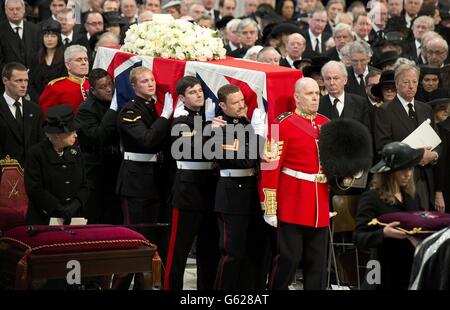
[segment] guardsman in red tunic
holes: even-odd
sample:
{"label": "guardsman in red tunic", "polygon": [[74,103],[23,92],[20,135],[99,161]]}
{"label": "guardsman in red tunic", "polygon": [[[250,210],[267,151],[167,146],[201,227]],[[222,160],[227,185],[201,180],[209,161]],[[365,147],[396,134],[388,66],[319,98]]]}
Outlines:
{"label": "guardsman in red tunic", "polygon": [[68,76],[55,79],[49,82],[39,98],[39,104],[45,114],[50,107],[60,104],[67,104],[72,106],[75,113],[76,113],[80,104],[88,98],[89,84],[87,77],[89,69],[89,64],[86,47],[78,45],[72,45],[67,48],[64,53],[65,63],[68,72]]}
{"label": "guardsman in red tunic", "polygon": [[329,196],[327,180],[321,169],[319,162],[318,143],[320,126],[330,120],[317,113],[320,93],[319,87],[313,79],[304,78],[296,82],[295,93],[296,109],[294,113],[290,112],[281,114],[277,119],[278,136],[273,126],[266,145],[265,156],[265,166],[261,170],[260,196],[262,206],[265,212],[264,218],[269,225],[278,226],[278,254],[275,259],[269,287],[273,289],[287,289],[293,279],[300,260],[303,264],[304,289],[325,289],[327,237],[329,220]]}

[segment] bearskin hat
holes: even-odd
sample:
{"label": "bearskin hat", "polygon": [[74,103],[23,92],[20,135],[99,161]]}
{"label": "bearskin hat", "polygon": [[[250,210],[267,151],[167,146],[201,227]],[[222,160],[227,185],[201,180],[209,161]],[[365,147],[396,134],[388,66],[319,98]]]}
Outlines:
{"label": "bearskin hat", "polygon": [[333,177],[350,177],[367,170],[371,167],[373,154],[372,149],[372,140],[368,129],[358,121],[350,119],[345,119],[341,118],[330,121],[322,126],[320,132],[319,146],[320,162],[325,173],[330,180]]}

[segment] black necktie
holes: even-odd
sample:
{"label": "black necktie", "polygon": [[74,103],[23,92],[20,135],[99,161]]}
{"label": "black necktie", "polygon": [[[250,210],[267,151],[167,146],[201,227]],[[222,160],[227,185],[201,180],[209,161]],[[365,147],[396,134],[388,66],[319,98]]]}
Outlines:
{"label": "black necktie", "polygon": [[364,75],[363,74],[359,74],[361,75],[358,75],[359,79],[359,83],[361,87],[365,89]]}
{"label": "black necktie", "polygon": [[15,115],[16,120],[18,123],[21,130],[23,130],[23,118],[22,113],[20,107],[21,109],[21,103],[17,101],[13,103],[16,108]]}
{"label": "black necktie", "polygon": [[319,54],[320,54],[320,43],[318,38],[316,38],[316,45],[314,51]]}
{"label": "black necktie", "polygon": [[19,30],[22,28],[18,26],[16,26],[15,29],[16,34],[20,37],[18,38],[21,38]]}
{"label": "black necktie", "polygon": [[416,117],[416,116],[415,112],[413,108],[413,104],[412,103],[408,103],[407,105],[408,107],[408,115],[410,119],[415,119]]}
{"label": "black necktie", "polygon": [[339,118],[339,112],[337,108],[337,104],[341,101],[337,98],[335,98],[333,102],[331,117],[331,119],[334,119]]}
{"label": "black necktie", "polygon": [[64,41],[64,45],[66,46],[70,44],[70,42],[69,38],[65,38]]}

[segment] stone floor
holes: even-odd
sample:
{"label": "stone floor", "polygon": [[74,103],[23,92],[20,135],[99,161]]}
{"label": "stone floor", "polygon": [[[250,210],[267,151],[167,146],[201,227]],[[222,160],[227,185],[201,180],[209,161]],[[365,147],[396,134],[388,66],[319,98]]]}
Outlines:
{"label": "stone floor", "polygon": [[[183,289],[186,290],[196,290],[196,263],[195,259],[189,258],[188,259],[184,276],[184,285]],[[296,280],[289,287],[290,290],[299,290],[303,289],[303,286],[301,280],[301,270],[299,270],[298,272],[297,270]]]}

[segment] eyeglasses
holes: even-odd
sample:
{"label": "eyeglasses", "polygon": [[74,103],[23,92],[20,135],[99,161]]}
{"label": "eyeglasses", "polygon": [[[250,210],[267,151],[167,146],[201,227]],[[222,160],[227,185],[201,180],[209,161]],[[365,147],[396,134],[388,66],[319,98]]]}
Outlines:
{"label": "eyeglasses", "polygon": [[436,50],[437,51],[430,50],[426,50],[426,53],[430,55],[441,55],[445,53],[445,51],[443,50],[438,50],[440,51]]}

